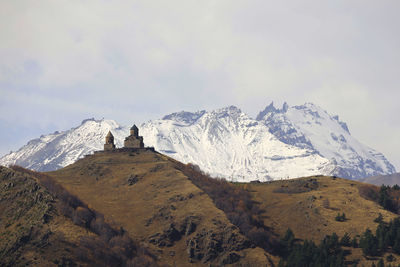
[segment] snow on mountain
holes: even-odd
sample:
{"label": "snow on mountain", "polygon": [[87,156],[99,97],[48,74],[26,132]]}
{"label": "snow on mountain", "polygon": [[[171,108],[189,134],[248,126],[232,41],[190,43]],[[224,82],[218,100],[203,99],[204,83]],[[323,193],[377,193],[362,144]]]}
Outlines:
{"label": "snow on mountain", "polygon": [[347,124],[339,120],[338,116],[331,116],[323,109],[311,103],[307,103],[301,106],[296,106],[290,107],[285,103],[282,109],[276,109],[272,103],[268,107],[257,116],[257,120],[267,126],[273,135],[283,142],[297,147],[310,149],[325,158],[331,161],[336,166],[333,174],[343,177],[356,179],[383,173],[389,174],[395,172],[394,166],[380,153],[358,142],[350,133]]}
{"label": "snow on mountain", "polygon": [[[213,176],[219,176],[235,181],[266,180],[297,177],[321,174],[354,178],[395,172],[394,168],[383,155],[361,144],[351,136],[346,124],[339,121],[338,117],[332,117],[322,109],[312,104],[290,107],[286,103],[281,110],[271,104],[254,119],[248,116],[236,107],[232,106],[212,111],[184,112],[173,113],[162,118],[142,124],[139,128],[146,146],[154,146],[156,150],[183,162],[196,164]],[[117,147],[122,147],[123,141],[129,132],[129,127],[124,127],[112,120],[98,120],[90,119],[82,122],[80,126],[64,132],[50,134],[31,141],[20,149],[1,158],[0,165],[16,164],[40,171],[46,171],[58,169],[74,162],[85,155],[97,150],[102,150],[105,137],[110,129],[113,133]]]}
{"label": "snow on mountain", "polygon": [[157,150],[185,163],[191,162],[198,165],[213,176],[220,176],[235,181],[265,180],[304,176],[329,172],[331,167],[328,161],[313,151],[299,148],[283,143],[270,133],[265,126],[252,119],[235,107],[229,107],[209,112],[202,111],[196,113],[182,112],[169,115],[160,120],[151,121],[141,126],[141,132],[147,145],[153,146]]}
{"label": "snow on mountain", "polygon": [[116,145],[121,146],[123,138],[128,135],[129,128],[119,126],[114,120],[100,120],[88,119],[83,121],[80,126],[71,129],[67,131],[53,133],[30,141],[18,151],[9,153],[0,159],[0,165],[10,165],[14,164],[38,171],[49,171],[61,168],[73,163],[78,159],[97,150],[102,150],[106,134],[111,130],[116,139]]}

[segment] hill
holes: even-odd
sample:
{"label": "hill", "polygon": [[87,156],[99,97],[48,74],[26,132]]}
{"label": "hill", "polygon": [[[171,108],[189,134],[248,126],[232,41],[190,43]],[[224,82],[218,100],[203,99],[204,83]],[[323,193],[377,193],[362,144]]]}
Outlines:
{"label": "hill", "polygon": [[[183,111],[167,115],[160,119],[141,124],[140,130],[147,146],[154,146],[156,150],[182,162],[196,164],[214,177],[224,177],[230,181],[245,182],[256,180],[264,181],[300,177],[320,174],[337,176],[354,179],[358,179],[369,176],[395,173],[395,168],[382,154],[359,142],[351,135],[347,125],[336,116],[332,116],[320,107],[309,103],[299,106],[289,106],[285,104],[282,108],[275,108],[272,104],[268,106],[254,119],[234,106],[209,111],[187,112]],[[17,151],[4,156],[0,160],[0,165],[10,165],[15,164],[38,171],[52,171],[66,166],[94,151],[102,149],[105,137],[110,129],[115,137],[117,148],[122,146],[124,137],[128,135],[129,127],[122,126],[112,120],[101,120],[87,119],[78,126],[66,131],[52,133],[30,141]]]}
{"label": "hill", "polygon": [[[379,187],[359,182],[333,177],[315,176],[282,181],[243,183],[230,183],[223,180],[210,178],[199,170],[197,166],[180,162],[151,150],[134,150],[124,149],[90,155],[62,169],[46,173],[38,173],[15,167],[15,171],[2,167],[3,186],[1,207],[2,215],[1,222],[14,218],[10,223],[2,224],[5,238],[2,244],[2,253],[11,257],[7,264],[16,263],[53,264],[64,261],[93,266],[99,253],[111,262],[117,261],[131,264],[134,260],[145,259],[151,264],[167,264],[171,266],[279,266],[292,266],[284,263],[295,258],[291,253],[297,249],[297,257],[312,247],[313,255],[329,253],[333,259],[342,258],[344,262],[338,261],[332,266],[368,266],[381,260],[388,264],[400,264],[400,257],[390,240],[381,245],[381,241],[374,242],[381,248],[371,256],[365,251],[366,229],[388,231],[391,222],[399,216],[382,208]],[[31,224],[40,225],[39,237],[30,236],[18,230],[21,224],[25,229],[32,229]],[[36,186],[50,200],[46,206],[36,201]],[[50,229],[52,240],[48,246],[39,242],[47,233],[46,229]],[[15,187],[16,181],[9,181],[10,177],[22,179],[18,184],[21,188],[11,194],[7,193]],[[384,188],[396,199],[399,194],[398,189]],[[393,211],[399,211],[399,202],[390,206]],[[100,221],[104,227],[93,227]],[[292,237],[288,236],[287,229],[291,229]],[[100,232],[95,229],[110,229]],[[116,245],[110,240],[119,240]],[[17,245],[18,249],[8,249]],[[330,250],[333,243],[335,250]],[[107,235],[112,232],[114,237]]]}
{"label": "hill", "polygon": [[[398,215],[384,209],[377,203],[368,199],[366,191],[370,190],[378,192],[378,187],[355,181],[333,177],[316,176],[303,178],[262,183],[241,184],[251,192],[255,201],[259,202],[264,218],[264,224],[283,237],[287,229],[291,229],[296,237],[302,240],[311,240],[317,243],[323,240],[325,236],[336,233],[340,239],[347,233],[351,239],[355,238],[359,241],[364,232],[369,228],[374,233],[379,224],[375,219],[381,215],[383,221],[388,222],[398,217]],[[359,262],[359,266],[371,266],[372,260],[376,261],[380,258],[372,258],[364,257],[361,248],[346,248],[351,254],[345,257],[348,262]],[[390,263],[394,266],[400,263],[400,256],[397,254],[397,261]],[[338,220],[338,215],[345,214],[345,220]],[[383,260],[390,253],[382,254]]]}
{"label": "hill", "polygon": [[253,246],[245,236],[240,233],[239,229],[230,222],[222,210],[217,208],[210,197],[202,190],[196,186],[178,169],[174,161],[165,156],[149,150],[105,152],[88,156],[65,168],[47,174],[52,177],[69,191],[75,194],[91,207],[104,214],[107,222],[111,222],[124,228],[133,239],[137,240],[157,256],[160,262],[167,263],[172,266],[187,266],[190,262],[194,266],[206,266],[210,264],[214,266],[227,265],[233,263],[237,266],[265,266],[277,260],[262,249]]}
{"label": "hill", "polygon": [[149,266],[158,266],[152,256],[131,239],[122,229],[117,229],[104,222],[103,216],[60,187],[44,176],[21,168],[17,171],[3,167],[0,167],[0,265],[5,266]]}
{"label": "hill", "polygon": [[393,173],[395,174],[383,175],[373,176],[365,178],[362,180],[363,182],[373,184],[379,186],[383,184],[386,185],[392,186],[398,184],[396,185],[400,185],[400,173]]}

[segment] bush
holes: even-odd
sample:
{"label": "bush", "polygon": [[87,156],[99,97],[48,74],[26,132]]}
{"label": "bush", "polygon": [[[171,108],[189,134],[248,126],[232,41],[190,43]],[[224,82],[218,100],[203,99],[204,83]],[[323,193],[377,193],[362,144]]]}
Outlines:
{"label": "bush", "polygon": [[343,222],[347,220],[345,214],[346,213],[342,213],[342,215],[340,215],[339,212],[335,218],[336,221]]}
{"label": "bush", "polygon": [[265,226],[261,217],[261,211],[258,204],[253,201],[250,193],[245,189],[228,182],[224,179],[212,178],[200,171],[198,166],[190,164],[184,164],[177,162],[177,168],[185,174],[194,184],[205,192],[212,199],[216,206],[224,212],[231,223],[238,227],[240,231],[256,245],[270,252],[274,252],[278,246],[278,242],[269,229]]}
{"label": "bush", "polygon": [[15,170],[32,176],[38,179],[39,183],[58,198],[57,209],[63,215],[69,218],[77,225],[84,227],[99,236],[84,236],[79,239],[80,246],[76,250],[76,254],[83,261],[90,261],[88,253],[83,248],[89,249],[93,254],[94,258],[107,266],[149,266],[147,267],[157,266],[155,259],[147,250],[138,246],[121,227],[118,231],[105,222],[103,215],[91,209],[77,197],[71,194],[59,184],[50,177],[42,173],[28,170],[18,166],[10,167]]}
{"label": "bush", "polygon": [[392,262],[395,261],[395,257],[391,254],[387,256],[386,259],[388,262]]}
{"label": "bush", "polygon": [[392,187],[383,185],[380,188],[373,185],[360,185],[359,188],[359,193],[363,198],[374,201],[385,209],[395,213],[398,213],[400,210],[400,188],[397,184]]}
{"label": "bush", "polygon": [[372,185],[363,184],[358,187],[360,196],[368,200],[377,201],[378,197],[378,189],[376,186]]}

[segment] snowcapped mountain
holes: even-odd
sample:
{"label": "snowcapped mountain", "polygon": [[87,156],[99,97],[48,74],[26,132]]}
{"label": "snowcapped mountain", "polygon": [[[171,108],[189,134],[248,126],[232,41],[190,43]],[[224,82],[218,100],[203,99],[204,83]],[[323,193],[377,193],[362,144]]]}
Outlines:
{"label": "snowcapped mountain", "polygon": [[311,150],[299,148],[282,142],[269,132],[266,126],[247,116],[236,107],[233,106],[209,112],[203,111],[194,113],[186,112],[174,113],[159,120],[151,121],[141,126],[141,130],[146,144],[151,144],[157,150],[185,163],[190,162],[195,163],[213,176],[220,176],[235,181],[266,180],[310,175],[330,172],[332,167],[327,160]]}
{"label": "snowcapped mountain", "polygon": [[[266,180],[297,177],[320,174],[333,175],[357,179],[362,177],[396,172],[394,168],[383,155],[361,144],[351,136],[345,123],[339,121],[338,117],[332,117],[322,109],[312,104],[290,107],[285,104],[282,109],[277,109],[271,104],[254,119],[251,118],[236,107],[232,106],[212,111],[186,112],[173,113],[158,120],[150,121],[140,126],[140,135],[143,135],[146,146],[154,146],[156,150],[185,163],[191,162],[198,165],[205,171],[214,176],[219,176],[235,181]],[[117,147],[122,147],[124,138],[128,135],[129,127],[124,127],[111,120],[98,120],[90,119],[82,122],[80,126],[64,132],[47,135],[33,140],[16,152],[12,152],[0,159],[0,165],[16,164],[29,168],[42,171],[54,170],[63,167],[96,150],[102,150],[105,137],[110,129],[114,135]]]}
{"label": "snowcapped mountain", "polygon": [[18,151],[9,153],[0,159],[0,165],[10,165],[14,164],[38,171],[49,171],[61,168],[73,163],[78,159],[95,151],[103,148],[105,137],[110,129],[113,133],[117,146],[122,146],[124,137],[128,135],[129,128],[119,126],[114,120],[100,120],[88,119],[83,121],[80,126],[71,129],[67,131],[52,133],[30,141]]}
{"label": "snowcapped mountain", "polygon": [[301,106],[296,106],[290,107],[285,103],[281,109],[276,109],[271,102],[257,117],[257,121],[266,125],[271,133],[284,143],[301,148],[307,148],[317,153],[323,157],[331,161],[336,166],[333,174],[342,177],[358,179],[364,177],[375,175],[378,173],[394,173],[396,168],[380,153],[358,142],[350,133],[347,124],[339,120],[338,116],[331,116],[323,109],[311,103],[307,103]]}

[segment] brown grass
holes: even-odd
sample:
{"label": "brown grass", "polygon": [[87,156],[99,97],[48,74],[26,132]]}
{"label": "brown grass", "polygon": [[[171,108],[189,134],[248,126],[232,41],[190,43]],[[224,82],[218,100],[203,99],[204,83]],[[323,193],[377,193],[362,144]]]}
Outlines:
{"label": "brown grass", "polygon": [[224,179],[212,178],[201,171],[196,165],[177,163],[178,169],[188,176],[193,183],[209,195],[214,202],[217,208],[221,209],[227,216],[231,223],[237,226],[243,234],[251,240],[253,244],[262,248],[271,253],[275,253],[278,248],[279,244],[277,237],[265,226],[261,216],[262,212],[259,203],[253,201],[251,194],[243,187],[238,186],[228,182]]}
{"label": "brown grass", "polygon": [[39,183],[57,197],[57,210],[63,215],[69,218],[76,225],[85,228],[96,235],[84,235],[79,238],[79,245],[75,252],[79,259],[84,262],[91,262],[92,258],[87,255],[88,250],[94,253],[93,255],[96,260],[107,266],[136,266],[134,262],[148,263],[140,266],[157,266],[155,259],[146,249],[140,247],[131,239],[123,228],[115,229],[104,221],[104,215],[90,208],[77,197],[66,190],[52,178],[45,174],[26,169],[19,166],[11,166],[10,168],[18,172],[30,175],[32,177],[36,178]]}
{"label": "brown grass", "polygon": [[[288,228],[292,229],[296,237],[304,240],[309,238],[318,244],[326,235],[330,235],[335,232],[341,238],[346,232],[352,237],[359,237],[368,227],[374,232],[378,224],[374,220],[381,213],[383,216],[384,221],[389,221],[397,215],[383,209],[376,202],[365,199],[364,194],[369,195],[374,193],[377,188],[373,186],[368,185],[354,181],[344,179],[328,177],[310,177],[297,179],[258,184],[248,184],[249,190],[253,192],[254,199],[261,204],[261,210],[265,211],[265,216],[264,223],[275,232],[281,235],[285,233]],[[279,188],[292,186],[294,184],[303,184],[309,181],[314,178],[318,184],[318,188],[307,192],[299,193],[294,190],[297,193],[279,193]],[[359,249],[351,249],[352,255],[347,256],[347,260],[361,259],[361,263],[366,260],[361,256]],[[339,214],[345,213],[347,220],[343,222],[339,222],[334,219]],[[371,264],[367,262],[367,267]]]}
{"label": "brown grass", "polygon": [[[176,169],[176,164],[167,157],[150,151],[131,153],[127,152],[119,153],[103,153],[89,156],[63,169],[47,173],[68,190],[75,194],[90,207],[105,215],[105,221],[114,225],[124,228],[132,238],[139,241],[162,261],[174,266],[186,266],[191,260],[187,251],[187,240],[194,237],[204,231],[218,234],[233,226],[222,211],[216,208],[210,197],[197,187],[180,171]],[[156,242],[151,242],[157,234],[161,237],[163,233],[172,224],[176,226],[182,225],[188,217],[200,218],[195,231],[188,236],[172,242],[166,246],[159,247]],[[242,257],[239,262],[256,261],[267,262],[264,251],[259,248],[250,248],[236,252]],[[131,186],[128,180],[133,176],[138,178]],[[103,175],[93,175],[93,170],[100,169]],[[193,261],[192,266],[204,266],[204,263]],[[235,235],[240,235],[239,230],[232,228]]]}

